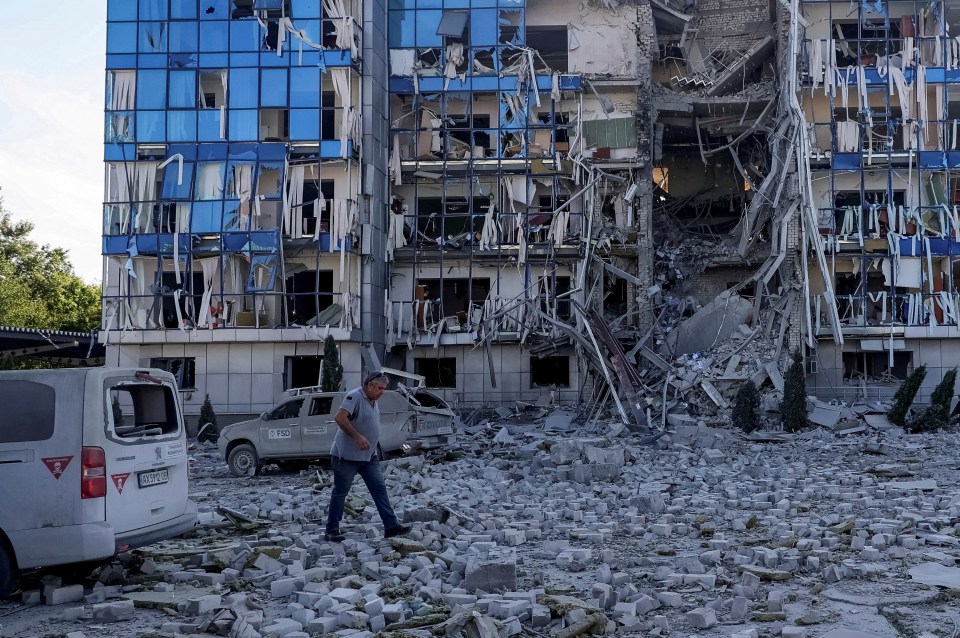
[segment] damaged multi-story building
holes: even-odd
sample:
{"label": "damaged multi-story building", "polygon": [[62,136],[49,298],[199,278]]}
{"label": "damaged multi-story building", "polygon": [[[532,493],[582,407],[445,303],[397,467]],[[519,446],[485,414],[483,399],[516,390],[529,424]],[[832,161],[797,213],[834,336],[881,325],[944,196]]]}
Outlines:
{"label": "damaged multi-story building", "polygon": [[111,0],[108,4],[104,227],[103,334],[110,364],[160,367],[176,373],[188,412],[197,413],[206,393],[221,412],[256,413],[271,407],[285,388],[317,385],[325,336],[334,336],[351,375],[358,376],[362,335],[376,332],[383,301],[371,303],[383,279],[376,263],[365,263],[365,255],[376,254],[376,227],[370,224],[371,212],[386,210],[382,190],[375,185],[377,151],[368,127],[376,120],[378,96],[364,65],[375,66],[371,47],[383,38],[384,19],[374,20],[375,2],[356,0]]}
{"label": "damaged multi-story building", "polygon": [[623,315],[633,299],[622,279],[604,278],[596,263],[602,258],[620,262],[624,269],[636,271],[636,251],[616,252],[635,235],[636,211],[626,192],[636,184],[643,161],[638,156],[636,123],[638,59],[636,7],[618,3],[592,4],[562,0],[444,2],[422,0],[389,10],[390,95],[391,279],[387,304],[389,365],[424,375],[431,386],[444,388],[449,397],[468,403],[533,399],[552,390],[557,400],[576,403],[590,370],[578,356],[568,328],[587,321],[585,312],[600,305]]}
{"label": "damaged multi-story building", "polygon": [[558,400],[575,401],[587,373],[565,332],[594,297],[605,307],[623,312],[635,297],[620,280],[596,277],[601,256],[636,272],[636,254],[623,250],[639,215],[625,192],[638,190],[637,101],[637,8],[610,2],[586,9],[575,2],[391,2],[368,0],[115,0],[108,4],[104,235],[104,324],[110,364],[154,365],[177,372],[189,412],[207,395],[225,413],[250,413],[269,408],[285,389],[318,383],[325,336],[336,338],[349,383],[357,381],[363,357],[415,375],[460,402],[537,398],[545,388],[556,390]]}
{"label": "damaged multi-story building", "polygon": [[[222,413],[245,414],[267,410],[287,389],[318,384],[325,337],[336,339],[348,383],[356,383],[362,367],[385,366],[407,382],[422,381],[459,405],[545,401],[615,408],[625,422],[644,422],[683,401],[691,386],[719,407],[739,379],[780,382],[775,362],[801,347],[817,394],[844,397],[877,395],[915,364],[947,362],[957,316],[951,241],[960,239],[954,203],[957,105],[951,86],[960,58],[945,3],[727,0],[113,0],[108,3],[103,332],[110,364],[158,366],[177,372],[189,414],[207,394]],[[732,339],[768,343],[763,352],[705,355]],[[704,384],[691,358],[724,369]]]}
{"label": "damaged multi-story building", "polygon": [[957,325],[957,248],[960,235],[957,122],[960,117],[960,41],[949,33],[960,17],[960,7],[950,2],[804,2],[800,2],[796,19],[801,36],[795,43],[797,117],[803,117],[796,143],[800,192],[799,209],[803,211],[808,275],[802,293],[816,392],[823,396],[879,398],[885,396],[913,368],[925,363],[929,372],[919,400],[926,402],[932,389],[960,359]]}
{"label": "damaged multi-story building", "polygon": [[[661,47],[653,82],[671,90],[654,96],[658,124],[654,174],[655,225],[665,233],[656,258],[686,283],[691,294],[678,303],[709,304],[703,316],[720,322],[745,323],[772,342],[762,355],[775,362],[754,361],[739,372],[726,356],[723,380],[753,377],[781,382],[775,363],[787,348],[802,348],[812,393],[822,398],[875,400],[889,397],[911,369],[925,363],[929,372],[919,400],[924,400],[957,358],[953,241],[957,238],[955,131],[958,105],[954,89],[960,52],[948,26],[957,22],[958,8],[946,2],[825,2],[652,2]],[[700,321],[693,326],[711,329],[705,339],[681,333],[687,352],[714,347],[723,328]]]}

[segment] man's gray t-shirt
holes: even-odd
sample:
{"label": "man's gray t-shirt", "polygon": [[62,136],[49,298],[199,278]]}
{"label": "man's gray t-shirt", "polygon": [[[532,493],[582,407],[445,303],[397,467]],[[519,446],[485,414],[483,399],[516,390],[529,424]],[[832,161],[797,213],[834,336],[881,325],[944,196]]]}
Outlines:
{"label": "man's gray t-shirt", "polygon": [[345,395],[340,408],[348,412],[350,422],[359,434],[366,438],[370,446],[366,451],[360,450],[355,441],[351,438],[338,426],[331,449],[330,455],[353,461],[370,461],[376,451],[379,437],[380,414],[376,402],[371,403],[364,393],[362,387],[350,391]]}

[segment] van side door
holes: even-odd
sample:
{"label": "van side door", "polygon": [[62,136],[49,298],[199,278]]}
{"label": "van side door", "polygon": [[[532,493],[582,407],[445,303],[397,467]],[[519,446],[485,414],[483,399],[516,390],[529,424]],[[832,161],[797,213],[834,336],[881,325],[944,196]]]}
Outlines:
{"label": "van side door", "polygon": [[262,458],[280,458],[300,455],[302,446],[301,423],[300,417],[305,401],[305,397],[298,397],[284,402],[275,407],[260,419],[259,441],[260,445],[259,453]]}
{"label": "van side door", "polygon": [[304,456],[315,458],[329,455],[333,440],[338,428],[335,422],[334,418],[342,400],[342,394],[329,394],[310,397],[305,423],[302,429],[303,451]]}

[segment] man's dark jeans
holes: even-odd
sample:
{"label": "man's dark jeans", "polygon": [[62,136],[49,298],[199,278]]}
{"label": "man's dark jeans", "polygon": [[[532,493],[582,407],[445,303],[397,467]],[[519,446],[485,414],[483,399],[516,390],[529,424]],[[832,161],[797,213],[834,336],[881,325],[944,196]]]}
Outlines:
{"label": "man's dark jeans", "polygon": [[385,531],[397,528],[400,524],[390,504],[385,482],[381,471],[379,459],[375,456],[369,461],[352,461],[337,457],[332,457],[331,461],[334,478],[334,485],[330,503],[326,528],[328,532],[339,530],[339,526],[344,512],[344,504],[354,479],[357,474],[361,476],[374,502],[384,526]]}

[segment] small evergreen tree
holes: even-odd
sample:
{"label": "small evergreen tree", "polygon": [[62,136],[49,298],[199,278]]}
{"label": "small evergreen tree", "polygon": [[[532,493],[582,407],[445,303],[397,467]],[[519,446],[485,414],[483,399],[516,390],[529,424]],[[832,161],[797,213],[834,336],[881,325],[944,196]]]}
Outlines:
{"label": "small evergreen tree", "polygon": [[325,341],[324,352],[322,362],[322,367],[321,390],[325,392],[334,392],[340,390],[343,376],[343,368],[340,362],[335,340],[332,336],[328,336]]}
{"label": "small evergreen tree", "polygon": [[798,348],[793,354],[793,361],[784,379],[784,394],[780,407],[784,430],[790,432],[796,432],[806,428],[808,424],[807,415],[807,398],[805,374],[801,355]]}
{"label": "small evergreen tree", "polygon": [[217,422],[217,417],[211,403],[209,394],[205,394],[205,399],[201,407],[198,423],[199,428],[198,437],[198,441],[207,441],[215,443],[219,437],[219,428]]}
{"label": "small evergreen tree", "polygon": [[734,425],[738,427],[743,431],[748,434],[760,428],[759,400],[759,395],[757,387],[751,380],[748,380],[739,387],[735,399],[735,403],[731,417]]}
{"label": "small evergreen tree", "polygon": [[947,426],[950,418],[950,411],[958,369],[954,368],[947,372],[940,383],[936,387],[931,396],[931,405],[909,424],[909,428],[912,433],[934,431]]}
{"label": "small evergreen tree", "polygon": [[906,427],[907,423],[906,420],[907,414],[924,379],[926,374],[926,369],[925,365],[921,365],[913,371],[905,381],[899,387],[893,398],[893,405],[887,415],[890,422],[901,427]]}

